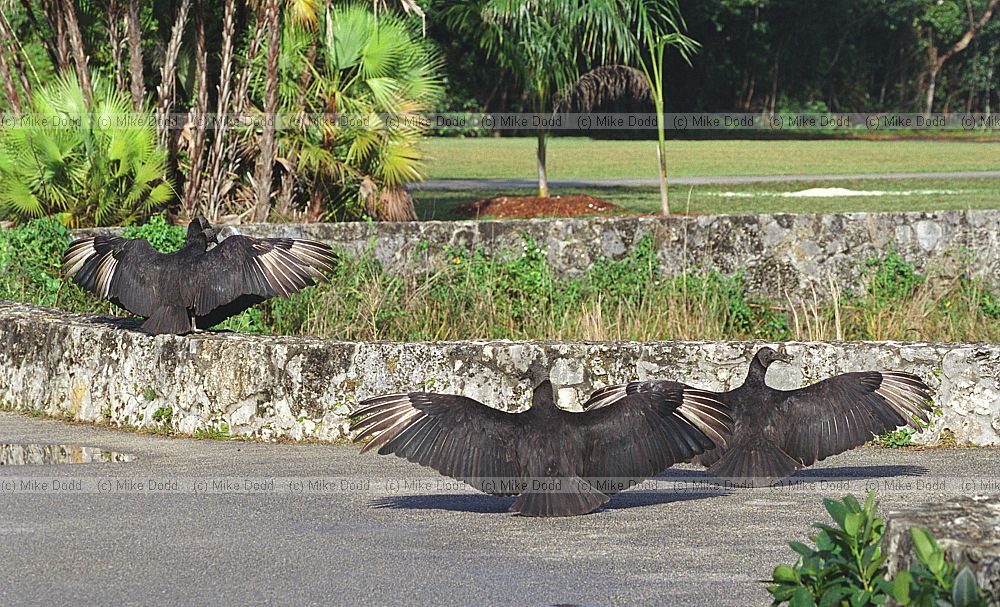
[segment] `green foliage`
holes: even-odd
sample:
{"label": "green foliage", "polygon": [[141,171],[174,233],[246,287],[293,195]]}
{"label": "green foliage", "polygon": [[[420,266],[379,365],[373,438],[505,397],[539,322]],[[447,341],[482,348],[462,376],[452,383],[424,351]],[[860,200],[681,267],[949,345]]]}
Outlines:
{"label": "green foliage", "polygon": [[957,571],[953,564],[946,561],[944,551],[926,529],[915,527],[910,529],[917,560],[908,570],[899,572],[893,583],[892,597],[902,607],[985,607],[987,603],[979,590],[974,576],[968,567],[963,567],[961,571]]}
{"label": "green foliage", "polygon": [[67,226],[129,224],[173,198],[173,188],[166,176],[167,151],[158,147],[155,128],[149,124],[138,125],[127,119],[132,112],[130,100],[124,92],[116,91],[95,77],[92,101],[88,105],[74,76],[68,76],[34,91],[31,108],[35,123],[0,130],[0,214],[21,220],[56,214]]}
{"label": "green foliage", "polygon": [[[0,231],[0,299],[31,302],[40,305],[61,307],[70,311],[110,313],[110,304],[100,302],[64,277],[61,270],[61,256],[72,241],[72,233],[55,216],[30,221],[20,226]],[[143,237],[148,239],[154,247],[165,252],[176,250],[183,242],[185,232],[183,228],[167,225],[163,217],[152,217],[145,225],[129,227],[122,232],[125,237]]]}
{"label": "green foliage", "polygon": [[165,406],[161,406],[153,413],[153,419],[155,422],[169,425],[172,419],[173,411],[171,407]]}
{"label": "green foliage", "polygon": [[728,334],[736,334],[754,338],[772,340],[783,340],[788,338],[788,319],[764,298],[751,296],[746,292],[741,275],[726,276],[714,271],[704,274],[686,273],[673,280],[673,289],[687,298],[691,297],[712,303],[712,307],[723,312],[723,329]]}
{"label": "green foliage", "polygon": [[186,228],[168,224],[163,216],[158,215],[150,218],[146,223],[136,226],[130,226],[123,230],[122,237],[127,238],[144,238],[157,250],[164,253],[169,253],[177,251],[183,246],[186,235]]}
{"label": "green foliage", "polygon": [[874,445],[885,448],[896,448],[907,447],[916,445],[912,438],[916,431],[912,428],[908,426],[896,430],[890,431],[875,438],[871,441]]}
{"label": "green foliage", "polygon": [[877,515],[874,494],[870,492],[863,507],[853,496],[847,496],[841,501],[824,498],[824,506],[837,526],[814,524],[820,532],[811,538],[814,548],[798,542],[790,542],[790,546],[800,557],[794,566],[780,565],[774,570],[768,591],[773,595],[773,606],[787,602],[792,606],[821,605],[825,606],[846,605],[857,607],[872,605],[884,605],[891,588],[885,578],[885,558],[881,552],[881,542],[884,531],[884,521]]}
{"label": "green foliage", "polygon": [[[423,155],[418,145],[428,126],[421,114],[433,108],[442,90],[441,61],[431,42],[422,36],[417,23],[391,11],[379,13],[377,20],[368,6],[358,3],[338,3],[323,8],[313,28],[290,24],[283,29],[279,66],[279,110],[290,116],[336,112],[344,117],[338,121],[303,119],[275,132],[283,167],[295,166],[295,176],[302,185],[292,192],[295,204],[303,208],[319,199],[325,206],[325,216],[337,219],[355,219],[378,210],[379,196],[384,189],[399,189],[407,183],[423,179]],[[267,83],[267,52],[261,51],[252,64],[251,97],[262,100]]]}
{"label": "green foliage", "polygon": [[873,605],[885,605],[890,597],[903,606],[936,607],[976,607],[986,604],[968,568],[956,575],[954,567],[945,561],[943,551],[925,529],[911,528],[917,559],[907,570],[900,571],[892,582],[886,578],[885,556],[880,552],[885,527],[884,520],[878,516],[874,493],[870,491],[863,506],[852,495],[845,496],[842,500],[824,499],[824,506],[836,525],[813,524],[820,531],[811,538],[813,547],[793,541],[788,544],[800,556],[794,565],[781,564],[774,569],[768,590],[775,606],[787,603],[792,607],[863,607]]}
{"label": "green foliage", "polygon": [[61,272],[61,255],[71,241],[71,232],[55,218],[44,218],[31,221],[15,228],[0,230],[0,299],[24,301],[46,306],[56,306],[74,311],[93,310],[107,311],[107,305],[96,304],[90,296],[74,285],[63,280]]}
{"label": "green foliage", "polygon": [[222,423],[219,428],[198,428],[192,433],[192,437],[201,440],[229,440],[233,438],[230,434],[230,429],[227,423]]}
{"label": "green foliage", "polygon": [[877,305],[883,305],[894,300],[903,299],[909,296],[922,284],[926,281],[925,277],[916,272],[911,264],[903,258],[894,248],[890,248],[888,252],[884,257],[867,259],[865,263],[866,270],[865,275],[867,280],[866,293],[869,297],[865,302]]}

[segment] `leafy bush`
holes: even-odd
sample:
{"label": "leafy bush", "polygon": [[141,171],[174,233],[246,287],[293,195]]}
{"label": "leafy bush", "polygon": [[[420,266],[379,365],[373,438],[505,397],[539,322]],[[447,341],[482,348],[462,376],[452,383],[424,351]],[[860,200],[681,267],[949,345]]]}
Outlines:
{"label": "leafy bush", "polygon": [[74,74],[36,89],[32,99],[31,112],[37,122],[15,128],[0,129],[0,214],[21,220],[56,214],[64,224],[72,226],[125,224],[133,222],[173,197],[173,188],[166,176],[167,152],[159,147],[152,121],[139,125],[126,119],[133,113],[128,95],[94,79],[92,103],[87,104]]}
{"label": "leafy bush", "polygon": [[71,232],[54,218],[42,218],[12,229],[0,230],[0,299],[31,302],[40,305],[61,307],[73,311],[93,310],[106,311],[108,306],[99,304],[87,294],[73,284],[63,280],[61,273],[61,255],[71,241]]}
{"label": "leafy bush", "polygon": [[868,303],[882,304],[908,297],[922,284],[926,281],[926,277],[916,272],[913,266],[901,256],[893,247],[884,257],[867,259],[865,263],[866,268],[865,275],[867,280],[866,293],[869,297]]}
{"label": "leafy bush", "polygon": [[157,250],[164,253],[169,253],[177,251],[183,246],[186,235],[186,228],[168,224],[163,216],[158,215],[150,218],[146,223],[136,226],[131,226],[122,231],[122,237],[129,238],[144,238]]}
{"label": "leafy bush", "polygon": [[926,530],[918,528],[910,529],[915,545],[917,560],[890,582],[886,577],[885,556],[880,551],[885,527],[884,520],[877,515],[877,504],[871,491],[863,506],[852,496],[845,496],[842,500],[824,499],[824,506],[837,526],[815,523],[820,532],[811,538],[813,547],[794,541],[788,544],[800,556],[794,565],[781,564],[774,569],[768,592],[773,596],[772,606],[787,603],[792,607],[827,606],[863,607],[873,605],[885,605],[890,596],[903,606],[936,607],[978,607],[986,604],[970,571],[966,568],[957,574],[952,565],[945,562],[944,553]]}

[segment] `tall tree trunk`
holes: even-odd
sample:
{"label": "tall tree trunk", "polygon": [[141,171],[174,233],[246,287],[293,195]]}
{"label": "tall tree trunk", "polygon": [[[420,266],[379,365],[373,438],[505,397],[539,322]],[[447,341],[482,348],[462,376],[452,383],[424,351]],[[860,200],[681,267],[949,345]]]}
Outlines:
{"label": "tall tree trunk", "polygon": [[23,71],[23,67],[19,62],[19,49],[13,44],[14,40],[12,33],[8,29],[8,23],[5,16],[0,15],[0,75],[3,79],[5,88],[11,108],[17,113],[21,113],[23,109],[14,79],[15,75],[11,73],[5,49],[10,49],[10,56],[16,72],[24,90],[25,102],[30,103],[31,88]]}
{"label": "tall tree trunk", "polygon": [[107,16],[107,26],[110,43],[110,48],[114,79],[115,89],[119,91],[125,90],[125,85],[122,50],[123,44],[121,28],[122,23],[121,14],[121,6],[118,0],[110,0],[108,5]]}
{"label": "tall tree trunk", "polygon": [[65,21],[62,15],[60,0],[40,0],[40,5],[45,16],[50,25],[55,43],[53,65],[57,67],[59,72],[64,72],[69,68],[70,60],[70,53],[66,35]]}
{"label": "tall tree trunk", "polygon": [[933,110],[933,105],[935,96],[936,82],[937,75],[940,69],[941,65],[940,63],[932,63],[929,69],[926,87],[924,114],[929,117]]}
{"label": "tall tree trunk", "polygon": [[183,31],[186,24],[191,0],[182,0],[178,10],[165,53],[164,62],[161,69],[161,80],[158,88],[157,123],[158,134],[161,144],[166,145],[171,155],[171,161],[174,154],[174,138],[171,133],[173,125],[169,115],[173,105],[176,79],[176,62],[179,51]]}
{"label": "tall tree trunk", "polygon": [[[29,20],[32,30],[37,32],[41,32],[41,25],[35,16],[31,0],[21,0],[21,4]],[[53,47],[53,40],[46,36],[40,36],[45,50],[53,66],[59,65],[59,57],[56,48]],[[40,2],[44,13],[45,2]],[[54,34],[56,28],[52,27]]]}
{"label": "tall tree trunk", "polygon": [[204,162],[204,147],[206,134],[205,125],[207,119],[208,103],[207,72],[207,55],[205,33],[205,19],[204,0],[195,0],[195,80],[197,95],[191,116],[194,126],[191,153],[191,167],[185,186],[183,204],[189,215],[193,215],[201,197],[202,169]]}
{"label": "tall tree trunk", "polygon": [[62,11],[79,82],[83,93],[84,99],[89,105],[92,99],[92,92],[86,54],[77,18],[74,0],[62,0]]}
{"label": "tall tree trunk", "polygon": [[547,169],[546,140],[546,133],[544,129],[540,128],[536,132],[537,142],[536,156],[538,175],[538,195],[541,197],[549,197],[549,191]]}
{"label": "tall tree trunk", "polygon": [[15,82],[8,65],[6,48],[14,49],[5,36],[5,28],[0,34],[0,66],[0,76],[3,80],[7,98],[11,108],[18,114],[22,113],[22,107]]}
{"label": "tall tree trunk", "polygon": [[266,33],[266,15],[257,17],[254,26],[254,30],[249,41],[244,57],[244,68],[240,74],[239,80],[236,86],[234,98],[234,112],[238,114],[245,109],[249,94],[249,85],[252,74],[250,66],[256,58],[259,52],[261,44]]}
{"label": "tall tree trunk", "polygon": [[221,201],[226,178],[225,153],[224,146],[227,126],[226,117],[230,107],[235,10],[235,0],[225,0],[223,23],[220,74],[213,145],[210,151],[210,169],[205,189],[208,195],[207,206],[209,221],[216,221],[222,207]]}
{"label": "tall tree trunk", "polygon": [[270,198],[273,167],[275,160],[275,126],[277,107],[278,65],[280,38],[279,15],[279,0],[267,0],[265,16],[267,26],[268,40],[267,68],[264,107],[265,119],[260,144],[260,153],[256,172],[257,192],[254,214],[255,221],[262,222],[267,220],[270,210]]}
{"label": "tall tree trunk", "polygon": [[139,12],[140,8],[140,0],[128,0],[126,21],[129,52],[130,91],[134,110],[139,112],[142,108],[145,92],[145,85],[143,71],[143,56],[140,33],[141,29]]}

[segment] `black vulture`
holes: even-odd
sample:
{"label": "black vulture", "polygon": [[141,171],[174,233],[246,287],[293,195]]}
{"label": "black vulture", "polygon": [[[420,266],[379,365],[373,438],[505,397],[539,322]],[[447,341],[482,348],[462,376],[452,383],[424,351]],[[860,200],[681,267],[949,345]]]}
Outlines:
{"label": "black vulture", "polygon": [[[698,456],[696,461],[721,478],[751,486],[755,479],[766,484],[786,478],[799,469],[863,444],[875,436],[905,425],[920,429],[917,419],[927,423],[930,397],[928,386],[912,374],[900,372],[856,372],[841,374],[800,389],[785,391],[768,387],[765,383],[766,368],[775,361],[789,362],[789,357],[764,346],[752,359],[745,382],[735,390],[709,395],[731,408],[736,430],[726,444]],[[604,404],[598,399],[592,399],[584,405],[584,410],[596,410]]]}
{"label": "black vulture", "polygon": [[350,430],[359,431],[354,440],[372,439],[361,450],[394,455],[431,468],[492,495],[519,495],[509,510],[527,516],[568,516],[586,514],[607,503],[611,495],[724,442],[733,427],[728,408],[707,393],[676,382],[654,382],[638,385],[616,398],[614,404],[593,412],[573,413],[555,406],[552,384],[545,379],[533,391],[531,408],[521,413],[506,413],[464,396],[418,392],[383,396],[363,401]]}
{"label": "black vulture", "polygon": [[204,217],[198,216],[189,224],[184,246],[177,252],[164,254],[157,251],[144,239],[128,239],[112,236],[94,236],[73,241],[63,256],[63,271],[79,286],[146,320],[142,325],[143,330],[152,334],[183,334],[211,327],[269,298],[284,297],[325,279],[323,272],[332,272],[336,256],[329,246],[315,241],[283,238],[260,239],[237,235],[218,241],[218,233]]}

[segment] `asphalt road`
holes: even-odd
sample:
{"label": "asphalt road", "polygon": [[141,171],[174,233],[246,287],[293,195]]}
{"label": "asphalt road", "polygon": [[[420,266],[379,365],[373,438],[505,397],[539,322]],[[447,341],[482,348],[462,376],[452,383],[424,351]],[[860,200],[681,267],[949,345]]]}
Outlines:
{"label": "asphalt road", "polygon": [[[343,605],[762,605],[770,602],[762,583],[777,563],[793,560],[785,541],[806,538],[811,523],[825,518],[820,499],[878,485],[884,509],[936,499],[958,490],[959,479],[996,479],[1000,474],[1000,453],[993,449],[907,451],[864,449],[838,456],[797,477],[794,489],[727,490],[708,483],[704,474],[687,467],[674,468],[658,481],[675,490],[631,491],[616,496],[604,511],[569,519],[529,519],[506,514],[511,499],[486,496],[462,488],[430,486],[434,474],[399,459],[358,454],[355,447],[311,444],[298,445],[161,438],[0,413],[0,443],[75,443],[134,453],[133,462],[66,465],[0,466],[0,604],[250,604],[263,603]],[[309,477],[331,479],[314,492],[301,492]],[[50,491],[55,478],[64,486]]]}
{"label": "asphalt road", "polygon": [[[671,185],[731,185],[786,182],[822,182],[874,180],[953,179],[1000,178],[1000,171],[959,171],[929,173],[911,172],[844,174],[798,174],[786,175],[670,177]],[[537,187],[537,180],[497,178],[493,179],[433,179],[412,184],[411,188],[417,190],[434,190],[455,191],[489,189],[531,189]],[[572,188],[603,187],[658,187],[658,178],[605,178],[599,179],[557,180],[549,182],[550,187]]]}

